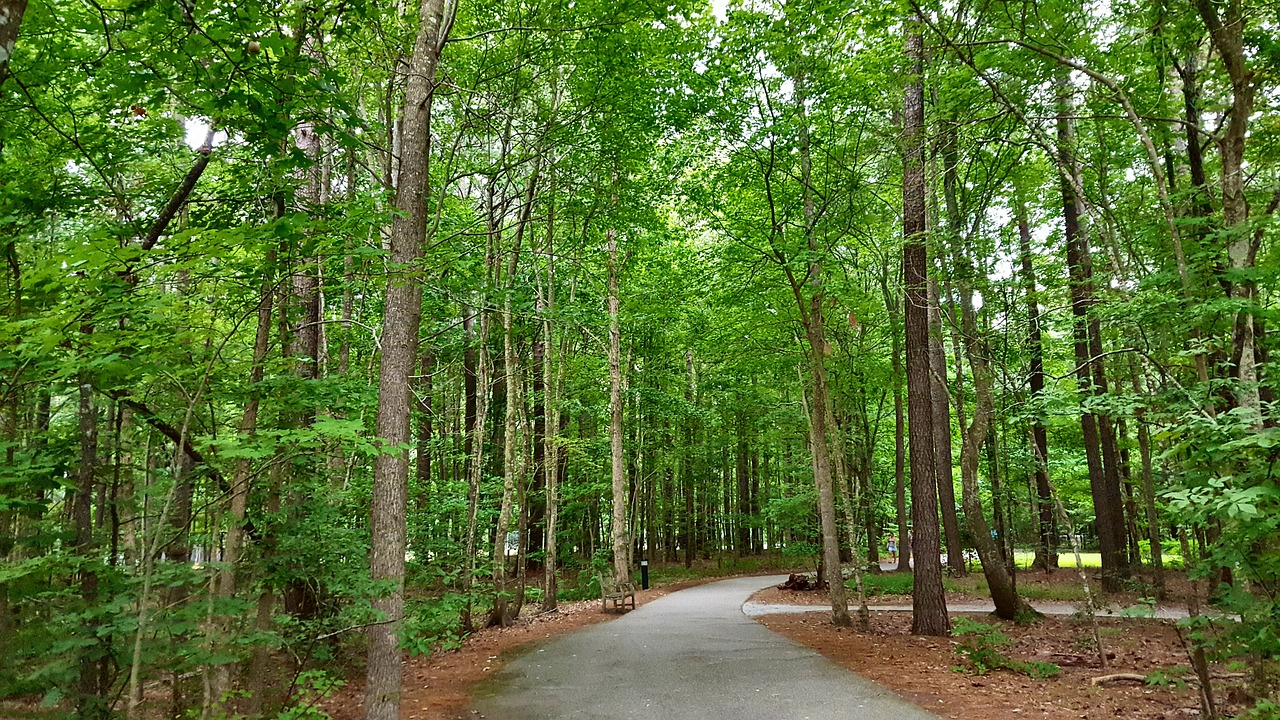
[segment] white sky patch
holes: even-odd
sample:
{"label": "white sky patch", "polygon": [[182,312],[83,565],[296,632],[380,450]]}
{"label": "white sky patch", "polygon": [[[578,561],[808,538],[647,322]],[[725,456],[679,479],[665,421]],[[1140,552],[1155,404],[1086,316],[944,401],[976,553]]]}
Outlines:
{"label": "white sky patch", "polygon": [[[185,132],[185,143],[194,151],[201,147],[209,136],[210,124],[202,118],[186,118],[184,122]],[[211,146],[215,148],[227,140],[227,134],[222,131],[218,131],[213,134]]]}
{"label": "white sky patch", "polygon": [[727,10],[728,0],[712,0],[712,11],[718,22],[724,22],[727,18]]}

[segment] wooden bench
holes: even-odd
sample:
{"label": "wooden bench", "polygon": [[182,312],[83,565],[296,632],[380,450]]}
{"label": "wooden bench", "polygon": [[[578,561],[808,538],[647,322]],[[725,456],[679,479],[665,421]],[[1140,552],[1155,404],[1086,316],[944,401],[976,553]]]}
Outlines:
{"label": "wooden bench", "polygon": [[602,604],[602,611],[606,612],[610,610],[609,603],[613,602],[612,609],[622,612],[627,610],[627,601],[630,600],[630,609],[635,609],[636,605],[635,595],[636,591],[634,583],[629,580],[618,581],[613,574],[597,574],[601,590]]}

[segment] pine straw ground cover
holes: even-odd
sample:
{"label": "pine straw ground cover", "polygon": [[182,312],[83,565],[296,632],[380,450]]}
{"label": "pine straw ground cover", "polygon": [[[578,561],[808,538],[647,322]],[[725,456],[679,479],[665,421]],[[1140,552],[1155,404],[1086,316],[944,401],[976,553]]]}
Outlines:
{"label": "pine straw ground cover", "polygon": [[[1039,681],[1001,669],[980,676],[954,670],[962,661],[956,650],[964,638],[929,638],[910,635],[910,612],[872,612],[870,633],[833,627],[824,613],[757,617],[763,625],[819,652],[844,667],[878,683],[939,716],[959,720],[991,720],[997,718],[1034,718],[1044,720],[1123,718],[1169,720],[1199,716],[1197,686],[1182,679],[1190,677],[1189,663],[1172,622],[1137,618],[1099,619],[1103,644],[1110,656],[1105,670],[1097,664],[1092,647],[1092,630],[1087,618],[1047,617],[1025,628],[987,616],[969,615],[972,620],[995,624],[1012,641],[1000,651],[1018,660],[1058,662],[1062,671],[1057,677]],[[1232,678],[1215,682],[1221,712],[1241,697],[1238,677],[1217,666],[1214,673]],[[1097,677],[1122,673],[1165,678],[1157,685],[1128,681],[1092,682]]]}

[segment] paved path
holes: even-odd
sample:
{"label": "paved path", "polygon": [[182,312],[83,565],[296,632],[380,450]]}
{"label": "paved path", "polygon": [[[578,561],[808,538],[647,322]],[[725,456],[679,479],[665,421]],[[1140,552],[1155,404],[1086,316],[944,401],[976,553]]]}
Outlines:
{"label": "paved path", "polygon": [[488,720],[557,720],[639,718],[650,720],[938,720],[930,714],[837,665],[813,651],[772,632],[742,614],[742,605],[755,591],[785,581],[784,576],[731,579],[684,590],[653,601],[612,622],[590,626],[543,643],[508,664],[502,673],[480,692],[472,708]]}

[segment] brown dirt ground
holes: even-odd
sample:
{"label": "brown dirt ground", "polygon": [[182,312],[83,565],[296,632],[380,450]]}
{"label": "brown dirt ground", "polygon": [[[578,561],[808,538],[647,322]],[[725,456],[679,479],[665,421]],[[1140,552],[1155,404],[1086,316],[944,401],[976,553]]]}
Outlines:
{"label": "brown dirt ground", "polygon": [[[590,625],[615,619],[621,614],[601,611],[599,600],[570,603],[562,603],[556,613],[521,618],[507,628],[485,628],[466,638],[460,649],[407,658],[401,708],[401,720],[459,720],[466,717],[472,690],[500,670],[505,661],[521,646]],[[319,705],[336,720],[358,720],[363,717],[363,677],[353,679]],[[637,592],[637,606],[642,605],[675,591],[722,578],[712,578],[707,580],[685,581]]]}
{"label": "brown dirt ground", "polygon": [[[1015,641],[1003,650],[1007,656],[1027,660],[1057,660],[1063,665],[1060,677],[1039,681],[1001,669],[980,677],[952,669],[961,662],[954,650],[961,638],[927,638],[910,635],[910,613],[872,612],[870,634],[832,626],[823,616],[777,615],[758,618],[766,627],[812,648],[846,668],[880,684],[920,706],[943,717],[959,720],[989,720],[993,718],[1036,718],[1055,720],[1126,718],[1146,720],[1171,720],[1199,715],[1196,686],[1153,687],[1131,682],[1109,683],[1101,687],[1091,686],[1091,678],[1112,673],[1135,673],[1145,675],[1163,667],[1182,677],[1189,663],[1171,622],[1145,619],[1100,619],[1104,646],[1113,656],[1105,670],[1097,666],[1091,649],[1091,629],[1086,619],[1062,617],[1045,618],[1028,627],[1019,627],[988,616],[971,616],[980,621],[1001,624],[1001,631]],[[1220,698],[1232,695],[1225,681],[1214,684]],[[1081,664],[1068,664],[1049,653],[1060,653]]]}

